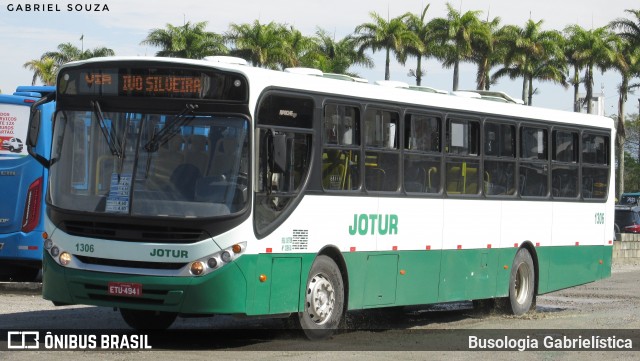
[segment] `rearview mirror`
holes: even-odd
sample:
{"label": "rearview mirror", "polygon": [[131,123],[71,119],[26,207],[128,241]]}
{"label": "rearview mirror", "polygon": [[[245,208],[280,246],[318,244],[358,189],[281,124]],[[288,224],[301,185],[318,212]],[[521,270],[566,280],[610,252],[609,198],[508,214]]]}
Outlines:
{"label": "rearview mirror", "polygon": [[37,101],[31,105],[27,137],[26,141],[27,151],[29,155],[30,155],[44,167],[48,169],[50,166],[50,161],[39,154],[36,153],[35,149],[38,143],[41,121],[40,111],[38,109],[39,106],[48,102],[53,101],[55,97],[55,93],[51,93]]}
{"label": "rearview mirror", "polygon": [[40,127],[40,112],[36,109],[32,107],[29,120],[28,133],[26,141],[27,147],[31,147],[35,148],[37,146]]}

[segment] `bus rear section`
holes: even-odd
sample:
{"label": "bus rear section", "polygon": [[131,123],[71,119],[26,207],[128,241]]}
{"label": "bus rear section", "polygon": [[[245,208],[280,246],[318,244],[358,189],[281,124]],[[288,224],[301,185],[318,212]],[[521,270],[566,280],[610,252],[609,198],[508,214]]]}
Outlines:
{"label": "bus rear section", "polygon": [[[27,154],[26,139],[31,105],[43,96],[54,91],[53,86],[24,86],[19,88],[11,95],[0,95],[0,273],[14,280],[27,281],[34,280],[40,271],[42,256],[42,239],[44,212],[44,197],[47,173],[43,166]],[[54,104],[45,104],[38,109],[42,125],[38,150],[43,154],[48,154],[50,146],[50,131]]]}

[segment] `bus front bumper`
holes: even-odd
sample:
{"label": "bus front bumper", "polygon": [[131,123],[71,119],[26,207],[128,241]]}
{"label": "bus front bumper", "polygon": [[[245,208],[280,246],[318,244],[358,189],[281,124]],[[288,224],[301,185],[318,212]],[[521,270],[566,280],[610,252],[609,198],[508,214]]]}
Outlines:
{"label": "bus front bumper", "polygon": [[[148,276],[98,272],[66,268],[56,263],[46,251],[43,258],[43,298],[58,304],[78,304],[171,312],[186,314],[245,314],[247,301],[246,293],[247,282],[240,266],[235,261],[207,275],[198,277],[176,277]],[[109,282],[134,283],[141,285],[142,294],[138,296],[117,296],[108,294],[108,286]]]}

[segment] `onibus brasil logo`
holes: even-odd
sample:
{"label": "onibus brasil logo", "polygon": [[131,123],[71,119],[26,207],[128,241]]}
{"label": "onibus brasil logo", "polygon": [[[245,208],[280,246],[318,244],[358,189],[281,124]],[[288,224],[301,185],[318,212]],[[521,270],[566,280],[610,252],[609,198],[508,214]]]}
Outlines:
{"label": "onibus brasil logo", "polygon": [[18,350],[50,349],[57,350],[88,350],[95,349],[102,350],[125,349],[136,350],[153,348],[149,344],[148,335],[138,334],[54,334],[50,331],[45,333],[44,337],[41,337],[40,331],[8,331],[7,336],[7,349]]}

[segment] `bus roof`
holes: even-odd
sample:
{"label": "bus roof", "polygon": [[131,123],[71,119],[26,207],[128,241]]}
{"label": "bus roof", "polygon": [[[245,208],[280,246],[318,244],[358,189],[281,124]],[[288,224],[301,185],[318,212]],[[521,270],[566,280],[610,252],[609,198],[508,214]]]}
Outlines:
{"label": "bus roof", "polygon": [[55,86],[18,86],[14,95],[18,95],[15,93],[33,93],[40,94],[39,98],[51,93],[55,92]]}
{"label": "bus roof", "polygon": [[602,116],[521,105],[513,103],[503,103],[463,97],[451,96],[435,93],[415,91],[405,88],[382,86],[358,82],[347,82],[330,78],[272,70],[230,63],[177,58],[122,56],[87,59],[66,64],[61,69],[84,64],[118,62],[159,62],[209,67],[223,70],[239,72],[248,78],[252,89],[249,107],[255,109],[257,98],[267,87],[278,87],[339,96],[364,98],[382,102],[401,103],[407,105],[425,106],[451,113],[459,112],[472,112],[479,115],[494,116],[498,117],[502,116],[562,123],[572,123],[614,130],[614,119]]}
{"label": "bus roof", "polygon": [[41,98],[47,94],[55,92],[55,86],[18,86],[16,90],[13,94],[0,94],[0,103],[5,104],[27,105],[28,106],[35,102],[35,99]]}

